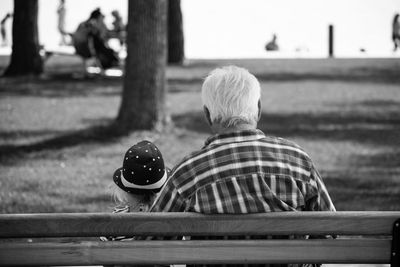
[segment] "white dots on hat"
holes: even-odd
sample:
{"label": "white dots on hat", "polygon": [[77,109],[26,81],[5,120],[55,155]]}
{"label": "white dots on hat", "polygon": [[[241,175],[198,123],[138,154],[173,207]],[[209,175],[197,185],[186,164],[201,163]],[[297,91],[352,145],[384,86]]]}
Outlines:
{"label": "white dots on hat", "polygon": [[153,170],[151,169],[153,168],[149,168],[149,171]]}
{"label": "white dots on hat", "polygon": [[149,180],[146,180],[146,183],[149,183]]}
{"label": "white dots on hat", "polygon": [[134,174],[133,170],[131,173],[132,174]]}
{"label": "white dots on hat", "polygon": [[159,155],[157,158],[160,159]]}
{"label": "white dots on hat", "polygon": [[151,159],[154,161],[155,161],[155,158]]}
{"label": "white dots on hat", "polygon": [[145,152],[148,152],[148,150],[145,150]]}
{"label": "white dots on hat", "polygon": [[146,168],[146,165],[142,166],[145,168]]}
{"label": "white dots on hat", "polygon": [[130,151],[129,149],[129,153],[132,153],[131,149]]}
{"label": "white dots on hat", "polygon": [[137,158],[139,158],[138,154],[136,157]]}
{"label": "white dots on hat", "polygon": [[161,172],[161,169],[159,169],[159,172]]}
{"label": "white dots on hat", "polygon": [[128,157],[126,157],[125,160],[128,160]]}

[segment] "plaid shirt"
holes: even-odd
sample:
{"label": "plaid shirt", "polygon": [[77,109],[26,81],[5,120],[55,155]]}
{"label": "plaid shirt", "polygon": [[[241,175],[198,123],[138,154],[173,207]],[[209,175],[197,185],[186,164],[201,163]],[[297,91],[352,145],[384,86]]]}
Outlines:
{"label": "plaid shirt", "polygon": [[207,139],[205,145],[202,149],[187,156],[174,168],[171,176],[150,210],[154,212],[181,212],[186,211],[212,214],[215,213],[258,213],[280,211],[336,211],[324,184],[318,172],[306,152],[296,144],[285,139],[267,136],[262,131],[254,129],[215,135]]}

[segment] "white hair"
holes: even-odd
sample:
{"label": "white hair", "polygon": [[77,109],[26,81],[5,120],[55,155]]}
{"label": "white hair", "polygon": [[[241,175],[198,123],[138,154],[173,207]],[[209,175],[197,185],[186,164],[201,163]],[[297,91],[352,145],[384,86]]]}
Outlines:
{"label": "white hair", "polygon": [[115,204],[120,205],[128,204],[129,202],[129,197],[128,193],[124,191],[120,188],[114,183],[110,183],[108,187],[112,199]]}
{"label": "white hair", "polygon": [[250,73],[246,69],[234,66],[225,66],[227,67],[218,68],[212,71],[205,80],[202,86],[202,99],[204,106],[206,106],[210,113],[211,123],[218,123],[226,127],[235,126],[242,123],[257,123],[258,119],[258,102],[260,99],[260,85],[255,76]]}

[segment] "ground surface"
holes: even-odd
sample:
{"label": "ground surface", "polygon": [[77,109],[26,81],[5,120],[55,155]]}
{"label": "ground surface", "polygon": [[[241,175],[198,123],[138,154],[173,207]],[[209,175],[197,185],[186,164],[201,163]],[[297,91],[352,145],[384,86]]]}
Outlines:
{"label": "ground surface", "polygon": [[[176,127],[167,133],[144,131],[135,132],[127,136],[117,136],[107,127],[117,115],[122,87],[122,78],[80,78],[79,73],[81,67],[79,59],[54,56],[47,63],[45,76],[41,78],[0,78],[0,213],[55,212],[88,212],[109,211],[113,205],[107,191],[113,171],[122,164],[122,157],[128,147],[142,139],[152,140],[161,149],[168,166],[173,166],[187,153],[201,147],[205,139],[210,133],[202,115],[200,92],[202,80],[210,70],[217,66],[232,64],[246,67],[259,78],[262,88],[263,113],[259,128],[268,134],[281,136],[296,141],[310,154],[321,173],[338,210],[400,210],[400,59],[273,59],[253,60],[192,60],[182,67],[169,67],[167,71],[168,83],[168,106]],[[3,56],[0,60],[0,73],[6,67],[8,59]]]}

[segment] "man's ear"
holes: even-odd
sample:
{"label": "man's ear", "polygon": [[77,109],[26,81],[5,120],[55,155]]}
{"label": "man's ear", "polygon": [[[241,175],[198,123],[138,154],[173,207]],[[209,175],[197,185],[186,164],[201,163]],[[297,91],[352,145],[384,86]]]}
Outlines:
{"label": "man's ear", "polygon": [[258,121],[259,121],[261,117],[261,112],[262,114],[261,109],[262,111],[261,106],[261,100],[259,100],[258,103]]}
{"label": "man's ear", "polygon": [[207,107],[204,105],[203,108],[207,121],[211,127],[212,123],[210,113]]}

